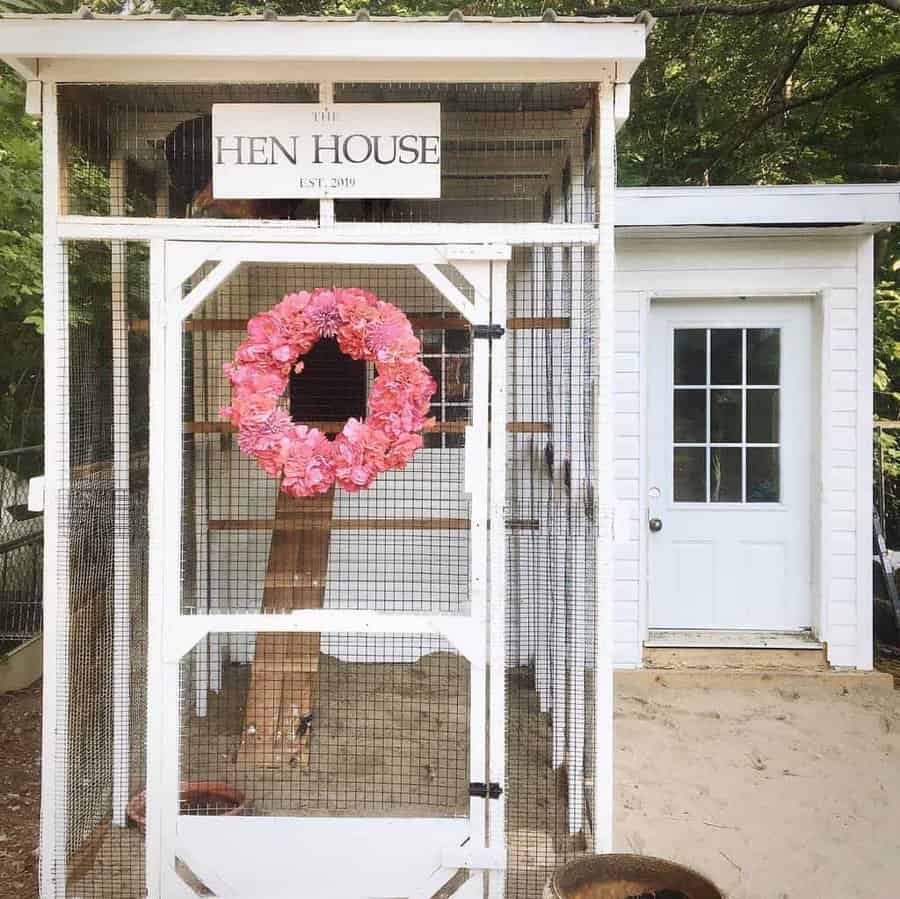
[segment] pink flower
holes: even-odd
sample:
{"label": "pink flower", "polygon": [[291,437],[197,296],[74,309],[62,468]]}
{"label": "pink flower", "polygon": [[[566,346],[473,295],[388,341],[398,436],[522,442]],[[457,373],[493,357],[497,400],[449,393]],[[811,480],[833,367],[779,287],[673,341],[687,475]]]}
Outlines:
{"label": "pink flower", "polygon": [[326,289],[318,289],[313,292],[311,299],[306,307],[304,315],[311,323],[318,335],[322,337],[334,337],[337,333],[340,320],[335,293]]}
{"label": "pink flower", "polygon": [[251,364],[235,366],[229,363],[225,363],[223,370],[235,389],[240,392],[263,394],[277,399],[284,391],[287,381],[287,374]]}
{"label": "pink flower", "polygon": [[335,482],[344,489],[354,492],[370,485],[379,472],[386,470],[385,458],[390,445],[388,436],[364,422],[351,418],[334,442]]}
{"label": "pink flower", "polygon": [[251,339],[246,339],[238,348],[235,355],[235,361],[241,364],[254,365],[264,367],[273,365],[270,348],[267,343],[258,343]]}
{"label": "pink flower", "polygon": [[403,469],[413,457],[416,451],[423,446],[423,437],[419,434],[408,434],[397,439],[391,446],[386,458],[386,464],[389,469]]}
{"label": "pink flower", "polygon": [[287,324],[297,317],[301,315],[308,303],[311,295],[306,290],[288,294],[272,309],[272,313],[280,318]]}
{"label": "pink flower", "polygon": [[297,425],[293,429],[286,458],[284,464],[284,477],[282,483],[282,490],[290,495],[304,497],[328,492],[334,480],[334,469],[331,459],[332,447],[326,437],[319,430],[301,425]]}
{"label": "pink flower", "polygon": [[231,406],[231,421],[235,426],[242,427],[260,423],[269,417],[276,408],[277,399],[262,395],[249,393],[250,394],[240,394],[234,397]]}
{"label": "pink flower", "polygon": [[247,330],[249,337],[257,343],[269,346],[277,346],[285,342],[286,338],[283,319],[271,312],[263,312],[254,316],[248,321]]}

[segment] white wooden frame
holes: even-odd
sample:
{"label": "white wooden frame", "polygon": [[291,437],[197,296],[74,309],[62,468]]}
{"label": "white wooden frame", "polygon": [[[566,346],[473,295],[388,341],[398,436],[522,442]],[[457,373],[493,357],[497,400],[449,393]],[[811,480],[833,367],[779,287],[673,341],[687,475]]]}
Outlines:
{"label": "white wooden frame", "polygon": [[601,76],[627,83],[645,57],[646,36],[653,22],[626,18],[495,19],[474,17],[449,22],[438,17],[369,19],[312,17],[264,21],[205,18],[174,19],[168,16],[39,17],[6,15],[0,28],[0,58],[9,59],[22,76],[47,78],[58,82],[157,83],[164,81],[201,82],[288,81],[417,82],[531,81],[535,82],[594,81]]}
{"label": "white wooden frame", "polygon": [[[151,622],[148,653],[151,684],[161,684],[148,698],[148,766],[147,879],[149,895],[168,898],[183,889],[174,866],[177,839],[178,767],[170,762],[179,742],[178,669],[182,657],[209,632],[299,632],[440,633],[470,660],[471,781],[483,781],[503,777],[505,759],[504,677],[491,679],[490,698],[487,693],[487,663],[505,671],[504,619],[505,611],[505,535],[504,502],[506,410],[504,398],[505,342],[478,340],[473,345],[472,385],[492,385],[494,417],[488,422],[488,396],[473,404],[473,422],[466,440],[473,459],[488,457],[488,429],[494,434],[489,472],[498,485],[488,497],[488,468],[481,479],[466,477],[471,493],[471,614],[467,616],[421,616],[332,609],[303,610],[283,615],[243,614],[182,615],[180,610],[181,482],[181,364],[182,322],[244,262],[414,265],[472,325],[488,325],[492,315],[505,314],[507,247],[353,246],[347,244],[158,242],[151,243],[151,288],[161,292],[151,306],[151,375],[154,436],[150,460],[151,520]],[[466,849],[445,851],[446,878],[457,865],[501,873],[505,866],[503,801],[471,797]],[[435,267],[455,263],[474,288],[473,303]],[[184,297],[181,283],[203,263],[211,260],[218,264]],[[495,873],[491,878],[493,895],[502,896],[503,877]],[[486,736],[480,737],[477,722],[485,722]]]}
{"label": "white wooden frame", "polygon": [[614,429],[615,287],[615,131],[614,86],[612,81],[599,81],[596,92],[596,145],[594,154],[596,210],[598,239],[594,249],[594,304],[592,328],[593,364],[593,418],[594,452],[593,465],[595,544],[595,582],[594,587],[596,623],[594,670],[595,686],[595,748],[592,814],[595,852],[611,852],[613,847],[614,772],[613,713],[614,709],[612,608],[615,579],[613,544],[614,536]]}
{"label": "white wooden frame", "polygon": [[523,224],[463,223],[390,223],[389,227],[379,223],[336,222],[333,228],[319,228],[317,220],[289,221],[272,221],[83,216],[65,215],[55,220],[60,240],[109,240],[148,241],[155,240],[249,242],[267,243],[342,244],[364,245],[419,244],[446,245],[451,252],[454,245],[469,248],[477,243],[479,258],[490,258],[488,247],[497,244],[502,246],[544,244],[596,244],[598,237],[596,226],[584,224],[527,223]]}
{"label": "white wooden frame", "polygon": [[59,536],[68,514],[69,462],[68,298],[67,257],[57,231],[59,167],[57,102],[56,84],[43,84],[43,241],[45,360],[44,381],[57,387],[45,393],[45,464],[43,598],[44,603],[43,642],[43,726],[42,735],[40,882],[42,899],[65,899],[68,798],[68,750],[67,715],[69,688],[69,643],[66,625],[69,619],[69,546]]}

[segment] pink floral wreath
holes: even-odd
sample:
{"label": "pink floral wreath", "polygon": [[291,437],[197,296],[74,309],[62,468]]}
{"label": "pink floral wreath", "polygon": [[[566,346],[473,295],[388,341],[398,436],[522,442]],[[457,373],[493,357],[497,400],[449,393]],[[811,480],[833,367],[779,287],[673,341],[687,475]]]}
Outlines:
{"label": "pink floral wreath", "polygon": [[[306,497],[327,492],[333,484],[353,493],[370,486],[380,472],[404,468],[423,443],[421,432],[434,421],[425,417],[437,385],[420,359],[421,346],[408,319],[398,308],[359,288],[338,288],[289,293],[271,310],[252,316],[247,325],[248,338],[239,346],[233,362],[224,364],[224,371],[232,385],[232,403],[219,411],[237,428],[239,449],[253,457],[268,474],[281,480],[281,490],[293,496]],[[332,442],[317,428],[295,423],[278,403],[288,384],[291,371],[302,372],[304,362],[298,361],[321,337],[336,337],[341,351],[354,359],[375,363],[376,376],[369,392],[367,416],[364,420],[350,419]]]}

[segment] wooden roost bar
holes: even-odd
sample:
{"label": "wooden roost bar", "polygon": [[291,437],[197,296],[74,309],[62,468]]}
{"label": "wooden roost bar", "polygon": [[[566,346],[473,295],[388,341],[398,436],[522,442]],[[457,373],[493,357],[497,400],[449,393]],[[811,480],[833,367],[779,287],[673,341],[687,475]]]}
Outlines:
{"label": "wooden roost bar", "polygon": [[[308,765],[313,714],[317,695],[320,636],[315,633],[283,634],[264,633],[257,636],[243,731],[238,757],[238,764],[259,767],[275,767],[285,764]],[[263,611],[272,614],[322,607],[326,584],[334,493],[333,487],[327,494],[308,498],[295,498],[279,493],[263,596]],[[296,518],[315,519],[322,527],[306,529],[279,527],[279,523]]]}

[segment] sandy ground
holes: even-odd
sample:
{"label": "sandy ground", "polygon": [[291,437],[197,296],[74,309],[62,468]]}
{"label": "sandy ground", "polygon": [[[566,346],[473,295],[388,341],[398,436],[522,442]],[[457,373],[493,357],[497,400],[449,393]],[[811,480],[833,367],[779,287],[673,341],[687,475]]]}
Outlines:
{"label": "sandy ground", "polygon": [[668,688],[662,683],[639,687],[623,678],[617,689],[616,734],[616,848],[662,856],[687,863],[709,876],[732,899],[886,899],[900,895],[900,692],[836,686],[823,679],[753,690]]}
{"label": "sandy ground", "polygon": [[[778,682],[752,689],[709,689],[666,686],[665,675],[655,684],[621,678],[617,691],[617,840],[619,849],[661,855],[690,864],[717,882],[731,899],[887,899],[900,895],[900,694],[859,687],[844,688],[828,681]],[[547,864],[559,863],[576,848],[560,831],[565,809],[549,766],[549,726],[537,710],[531,686],[521,674],[512,683],[510,812],[512,855],[530,863],[529,871],[511,875],[509,897],[538,899]],[[30,724],[39,707],[38,689],[2,698],[3,727],[20,728],[13,745],[4,741],[0,835],[0,899],[31,899],[35,895],[33,857],[37,810],[36,783],[39,730]],[[69,895],[121,899],[144,892],[132,879],[133,861],[144,845],[137,831],[107,831],[89,874],[80,878]],[[404,712],[418,715],[416,673],[393,678],[388,692],[405,697]],[[457,777],[425,776],[451,808],[459,801],[448,787]],[[295,794],[287,779],[265,781],[271,796]],[[228,751],[209,756],[230,768]],[[324,707],[319,738],[328,730]]]}

